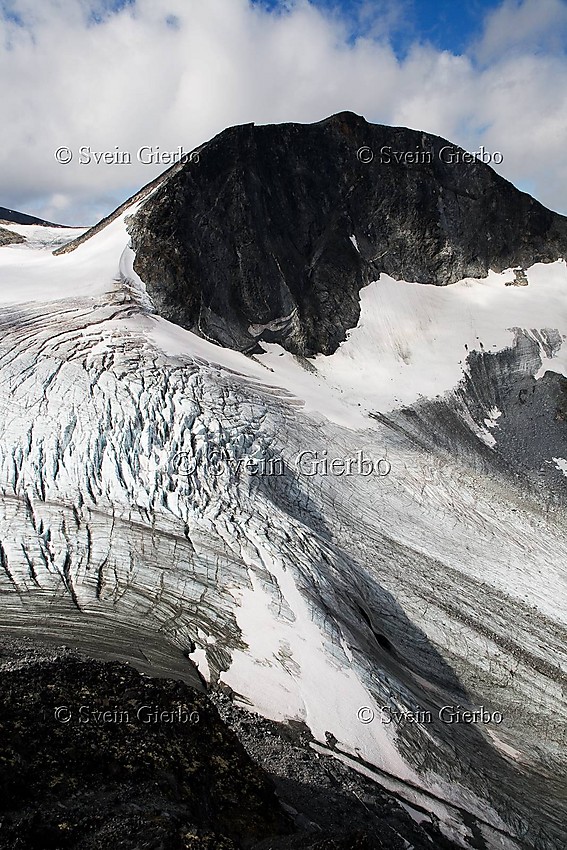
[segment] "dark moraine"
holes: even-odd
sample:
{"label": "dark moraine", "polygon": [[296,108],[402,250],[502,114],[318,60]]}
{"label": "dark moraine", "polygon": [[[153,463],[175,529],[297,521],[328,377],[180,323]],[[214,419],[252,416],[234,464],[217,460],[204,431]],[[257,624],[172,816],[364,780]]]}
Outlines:
{"label": "dark moraine", "polygon": [[424,828],[417,825],[391,795],[332,759],[323,759],[309,747],[310,737],[305,730],[282,726],[234,708],[226,694],[204,695],[178,680],[149,678],[120,662],[103,663],[56,646],[2,634],[0,640],[0,850],[173,850],[397,850],[431,850],[457,850],[428,818]]}

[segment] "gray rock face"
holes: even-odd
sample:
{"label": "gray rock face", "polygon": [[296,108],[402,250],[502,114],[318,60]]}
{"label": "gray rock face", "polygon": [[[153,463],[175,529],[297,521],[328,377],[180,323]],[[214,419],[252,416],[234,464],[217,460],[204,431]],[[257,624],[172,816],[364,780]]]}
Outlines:
{"label": "gray rock face", "polygon": [[[531,331],[516,329],[514,344],[500,352],[472,351],[467,358],[467,371],[458,386],[444,397],[420,402],[392,413],[389,421],[390,427],[399,427],[410,439],[433,452],[440,448],[465,461],[478,473],[500,475],[515,489],[526,489],[544,506],[565,504],[567,500],[567,479],[560,466],[552,458],[561,459],[565,455],[567,408],[567,378],[549,368],[540,378],[536,377],[542,366],[542,349],[551,358],[562,346],[562,336],[554,330]],[[489,411],[497,411],[496,419],[491,420]]]}
{"label": "gray rock face", "polygon": [[567,255],[567,220],[518,190],[479,160],[463,161],[463,150],[438,137],[413,130],[371,124],[347,111],[312,125],[237,126],[226,130],[200,149],[197,162],[193,157],[171,175],[134,216],[129,228],[136,256],[136,267],[161,315],[216,342],[245,351],[255,351],[260,340],[276,341],[295,354],[332,353],[359,319],[359,290],[383,271],[397,279],[445,285],[467,276],[481,277],[494,270],[556,260]]}
{"label": "gray rock face", "polygon": [[0,246],[19,243],[22,243],[26,240],[21,235],[12,232],[4,228],[0,227]]}

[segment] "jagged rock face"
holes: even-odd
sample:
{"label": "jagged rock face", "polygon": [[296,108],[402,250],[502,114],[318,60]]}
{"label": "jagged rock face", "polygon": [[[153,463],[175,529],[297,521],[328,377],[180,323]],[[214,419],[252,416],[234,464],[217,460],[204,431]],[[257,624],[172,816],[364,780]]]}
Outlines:
{"label": "jagged rock face", "polygon": [[[481,161],[454,162],[461,149],[438,137],[408,129],[371,124],[348,111],[313,125],[288,124],[257,127],[251,124],[226,130],[201,149],[198,156],[176,170],[133,218],[129,228],[136,253],[135,271],[142,277],[158,311],[165,317],[222,344],[247,351],[256,349],[259,340],[276,341],[297,354],[332,353],[359,319],[359,289],[385,272],[397,279],[446,285],[468,276],[481,277],[494,270],[556,260],[567,254],[567,219],[552,212],[511,185]],[[368,163],[356,154],[362,148],[371,149],[374,158]],[[410,155],[398,163],[396,152]]]}

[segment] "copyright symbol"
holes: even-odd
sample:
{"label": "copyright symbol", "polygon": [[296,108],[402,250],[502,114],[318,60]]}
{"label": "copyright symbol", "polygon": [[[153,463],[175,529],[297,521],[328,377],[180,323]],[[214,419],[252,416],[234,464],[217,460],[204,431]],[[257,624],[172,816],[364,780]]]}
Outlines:
{"label": "copyright symbol", "polygon": [[367,706],[363,706],[357,710],[357,716],[359,721],[364,724],[370,724],[374,719],[375,715],[373,709]]}
{"label": "copyright symbol", "polygon": [[171,463],[175,472],[179,475],[189,476],[196,470],[196,461],[192,454],[188,452],[178,452],[173,456]]}
{"label": "copyright symbol", "polygon": [[73,155],[70,149],[66,146],[62,146],[55,151],[55,157],[58,162],[62,164],[67,164],[71,162]]}
{"label": "copyright symbol", "polygon": [[54,714],[55,720],[63,724],[69,723],[72,717],[72,712],[68,706],[60,706],[55,708]]}
{"label": "copyright symbol", "polygon": [[368,146],[364,146],[359,148],[357,152],[357,157],[359,161],[365,164],[369,164],[374,158],[374,152]]}

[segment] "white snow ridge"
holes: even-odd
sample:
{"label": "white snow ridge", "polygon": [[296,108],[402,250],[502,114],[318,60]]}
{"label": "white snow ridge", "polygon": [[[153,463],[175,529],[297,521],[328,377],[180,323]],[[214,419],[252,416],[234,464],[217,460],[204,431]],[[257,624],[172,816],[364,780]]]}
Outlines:
{"label": "white snow ridge", "polygon": [[[565,768],[567,590],[565,518],[560,503],[543,503],[537,491],[513,484],[505,462],[512,418],[498,397],[460,408],[463,451],[457,454],[442,438],[441,404],[501,353],[526,349],[523,370],[536,390],[551,374],[567,376],[566,345],[547,345],[552,330],[565,340],[567,273],[564,261],[529,268],[527,287],[506,286],[512,271],[441,288],[382,277],[361,291],[361,320],[334,355],[313,357],[310,368],[274,343],[254,358],[220,347],[157,317],[134,266],[123,214],[67,255],[54,256],[36,227],[17,226],[30,241],[0,248],[2,430],[0,434],[0,577],[5,623],[40,622],[56,601],[64,617],[111,621],[119,642],[122,627],[152,631],[189,654],[205,678],[230,685],[240,702],[273,719],[303,721],[322,749],[329,733],[338,740],[334,753],[437,817],[446,835],[467,848],[474,828],[490,848],[519,848],[534,811],[555,827],[565,815],[564,798],[541,779]],[[388,475],[344,474],[341,462],[359,453],[390,464]],[[296,460],[302,451],[337,464],[307,475]],[[548,467],[562,488],[567,462],[557,455]],[[537,847],[554,847],[542,826]],[[485,714],[473,721],[459,718],[482,707]]]}

